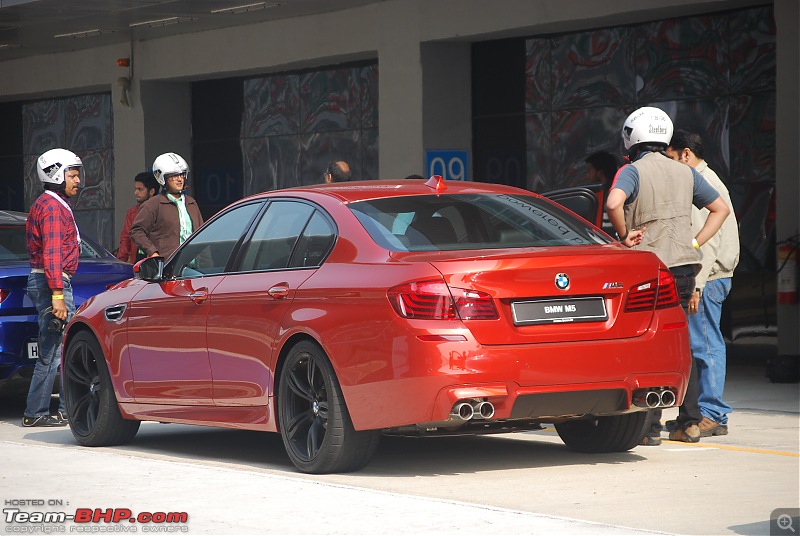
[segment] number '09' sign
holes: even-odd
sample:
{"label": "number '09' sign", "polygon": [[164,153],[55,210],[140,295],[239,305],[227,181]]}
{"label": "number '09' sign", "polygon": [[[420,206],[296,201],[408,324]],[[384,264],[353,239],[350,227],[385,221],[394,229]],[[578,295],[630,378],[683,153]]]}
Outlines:
{"label": "number '09' sign", "polygon": [[469,175],[469,160],[468,151],[443,150],[439,151],[426,151],[426,176],[441,175],[445,180],[466,181],[470,180]]}

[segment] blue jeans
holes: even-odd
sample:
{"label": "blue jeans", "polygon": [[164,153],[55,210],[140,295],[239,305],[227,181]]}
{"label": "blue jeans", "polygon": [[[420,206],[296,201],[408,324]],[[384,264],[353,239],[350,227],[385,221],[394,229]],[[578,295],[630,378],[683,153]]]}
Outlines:
{"label": "blue jeans", "polygon": [[691,345],[698,373],[699,403],[702,415],[721,424],[727,424],[727,414],[733,409],[722,400],[726,371],[726,345],[720,329],[720,322],[722,306],[731,289],[731,277],[707,281],[703,291],[697,314],[689,317],[689,324]]}
{"label": "blue jeans", "polygon": [[[27,398],[27,404],[23,416],[30,417],[45,416],[50,414],[50,402],[56,375],[58,371],[61,360],[63,333],[48,331],[47,326],[49,321],[54,317],[52,313],[52,292],[43,273],[31,273],[28,278],[27,293],[37,310],[39,327],[38,340],[39,356],[35,366]],[[75,308],[71,285],[68,279],[63,277],[63,286],[64,300],[68,313],[68,320],[74,314]],[[59,410],[64,411],[64,398],[59,396]]]}

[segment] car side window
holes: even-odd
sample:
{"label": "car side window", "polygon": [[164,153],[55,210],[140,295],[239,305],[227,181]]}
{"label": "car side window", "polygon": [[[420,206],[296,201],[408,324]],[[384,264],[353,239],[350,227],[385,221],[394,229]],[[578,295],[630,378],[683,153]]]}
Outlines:
{"label": "car side window", "polygon": [[334,229],[327,219],[318,211],[315,211],[311,219],[308,223],[298,241],[288,267],[306,267],[319,266],[327,255],[334,243],[335,239],[335,233]]}
{"label": "car side window", "polygon": [[259,271],[281,269],[287,268],[298,239],[303,232],[315,210],[312,206],[302,202],[280,200],[272,202],[258,224],[252,236],[247,245],[240,271]]}
{"label": "car side window", "polygon": [[94,246],[83,237],[80,243],[80,255],[79,257],[81,260],[86,259],[97,259],[106,257],[106,255],[101,252]]}
{"label": "car side window", "polygon": [[235,208],[221,215],[210,222],[181,246],[176,255],[165,271],[167,275],[179,278],[188,278],[223,273],[233,250],[257,213],[264,203],[250,203]]}

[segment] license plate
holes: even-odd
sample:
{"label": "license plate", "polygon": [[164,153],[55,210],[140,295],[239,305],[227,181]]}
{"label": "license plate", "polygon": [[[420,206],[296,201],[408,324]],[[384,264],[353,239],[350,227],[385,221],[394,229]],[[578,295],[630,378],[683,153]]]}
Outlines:
{"label": "license plate", "polygon": [[603,297],[576,297],[574,298],[564,298],[513,302],[511,306],[515,325],[543,324],[605,321],[608,317]]}
{"label": "license plate", "polygon": [[27,351],[28,359],[34,360],[38,359],[39,355],[39,351],[38,342],[34,341],[35,342],[27,342]]}

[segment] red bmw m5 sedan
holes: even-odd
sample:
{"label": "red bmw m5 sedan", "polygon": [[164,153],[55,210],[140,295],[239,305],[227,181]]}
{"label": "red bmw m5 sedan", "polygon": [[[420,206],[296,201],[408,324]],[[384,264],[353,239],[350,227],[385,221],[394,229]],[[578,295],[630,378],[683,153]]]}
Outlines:
{"label": "red bmw m5 sedan", "polygon": [[360,470],[372,459],[382,434],[471,434],[521,431],[552,422],[566,446],[581,452],[624,452],[640,443],[648,410],[681,403],[691,365],[687,324],[671,274],[653,253],[626,249],[588,221],[546,198],[521,189],[491,184],[446,182],[435,176],[429,180],[363,181],[271,191],[242,199],[215,215],[168,259],[149,258],[135,265],[135,277],[85,302],[67,327],[62,380],[73,435],[81,445],[98,446],[131,442],[143,420],[280,432],[289,458],[300,471],[314,473]]}

